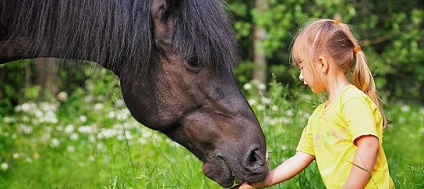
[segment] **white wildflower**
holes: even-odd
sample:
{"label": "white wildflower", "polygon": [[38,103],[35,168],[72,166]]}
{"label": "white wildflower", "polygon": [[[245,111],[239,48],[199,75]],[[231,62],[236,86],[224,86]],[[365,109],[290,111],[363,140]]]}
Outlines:
{"label": "white wildflower", "polygon": [[112,111],[108,113],[108,118],[113,119],[117,118],[116,117],[116,112]]}
{"label": "white wildflower", "polygon": [[127,131],[125,133],[126,137],[128,140],[132,140],[133,138],[133,136],[131,132]]}
{"label": "white wildflower", "polygon": [[59,146],[60,144],[60,140],[56,138],[53,138],[51,141],[51,147],[53,147],[54,148]]}
{"label": "white wildflower", "polygon": [[39,118],[43,117],[44,113],[40,110],[38,109],[33,110],[35,111],[34,114],[37,118]]}
{"label": "white wildflower", "polygon": [[78,140],[79,136],[77,133],[73,133],[70,135],[70,139],[73,141]]}
{"label": "white wildflower", "polygon": [[65,92],[63,91],[58,93],[56,98],[61,102],[66,102],[68,99],[68,94]]}
{"label": "white wildflower", "polygon": [[419,129],[419,133],[424,133],[424,127],[422,127]]}
{"label": "white wildflower", "polygon": [[102,101],[104,100],[104,95],[98,95],[97,98],[97,100]]}
{"label": "white wildflower", "polygon": [[245,85],[244,83],[243,89],[248,90],[250,90],[252,88],[252,84],[250,83],[246,83]]}
{"label": "white wildflower", "polygon": [[56,106],[52,103],[46,102],[42,102],[39,104],[39,108],[43,111],[45,112],[48,111],[54,111],[56,110]]}
{"label": "white wildflower", "polygon": [[10,123],[14,122],[14,119],[9,117],[4,117],[3,120],[4,123]]}
{"label": "white wildflower", "polygon": [[105,152],[106,150],[106,148],[104,144],[100,142],[98,143],[97,144],[97,150],[101,152]]}
{"label": "white wildflower", "polygon": [[119,110],[117,117],[116,115],[117,120],[123,121],[129,117],[130,115],[130,113],[128,109],[124,109],[120,111]]}
{"label": "white wildflower", "polygon": [[96,103],[94,106],[94,111],[99,112],[97,111],[101,111],[104,107],[105,106],[101,103]]}
{"label": "white wildflower", "polygon": [[25,103],[21,105],[20,110],[23,112],[29,112],[32,108],[33,110],[33,107],[31,103]]}
{"label": "white wildflower", "polygon": [[18,159],[20,156],[20,154],[18,153],[13,153],[12,157],[15,159]]}
{"label": "white wildflower", "polygon": [[78,131],[81,133],[95,133],[95,129],[91,126],[85,125],[86,126],[82,126],[78,128]]}
{"label": "white wildflower", "polygon": [[410,110],[410,106],[406,105],[402,105],[401,107],[401,111],[404,112],[408,112]]}
{"label": "white wildflower", "polygon": [[[50,133],[53,131],[53,128],[49,127],[44,127],[45,132]],[[58,127],[59,127],[59,126],[58,125]]]}
{"label": "white wildflower", "polygon": [[259,83],[258,85],[258,89],[261,90],[266,90],[266,85],[262,83]]}
{"label": "white wildflower", "polygon": [[25,114],[22,118],[22,121],[25,122],[29,122],[30,120],[31,119],[27,116]]}
{"label": "white wildflower", "polygon": [[145,130],[141,132],[143,133],[140,134],[142,134],[142,138],[150,138],[152,136],[152,132],[148,131],[146,130],[148,129],[143,129]]}
{"label": "white wildflower", "polygon": [[257,104],[257,100],[255,99],[249,99],[248,101],[251,106],[256,105]]}
{"label": "white wildflower", "polygon": [[402,116],[403,117],[399,117],[399,123],[403,124],[406,123],[407,118],[406,120],[406,118]]}
{"label": "white wildflower", "polygon": [[19,131],[25,134],[31,134],[33,132],[33,128],[24,124],[19,124],[18,129]]}
{"label": "white wildflower", "polygon": [[95,161],[95,157],[93,156],[89,156],[88,159],[88,161],[90,161],[94,162]]}
{"label": "white wildflower", "polygon": [[116,130],[110,129],[101,129],[101,130],[98,134],[98,138],[110,138],[114,137],[117,133]]}
{"label": "white wildflower", "polygon": [[265,104],[271,104],[271,102],[272,102],[270,98],[262,97],[261,99],[264,105]]}
{"label": "white wildflower", "polygon": [[25,162],[32,163],[33,161],[34,160],[30,157],[27,157],[25,160],[27,161]]}
{"label": "white wildflower", "polygon": [[286,109],[286,114],[287,116],[292,117],[294,115],[294,111],[291,109],[287,110]]}
{"label": "white wildflower", "polygon": [[265,106],[263,105],[259,105],[258,104],[257,109],[261,111],[265,109]]}
{"label": "white wildflower", "polygon": [[51,137],[51,136],[50,132],[44,132],[41,137],[41,141],[50,141]]}
{"label": "white wildflower", "polygon": [[75,147],[71,145],[67,147],[67,151],[70,152],[75,152]]}
{"label": "white wildflower", "polygon": [[87,121],[87,117],[83,115],[78,118],[83,122],[86,122]]}
{"label": "white wildflower", "polygon": [[120,107],[124,107],[125,105],[125,103],[123,99],[117,99],[115,102],[115,106]]}
{"label": "white wildflower", "polygon": [[90,95],[84,97],[84,101],[85,103],[89,103],[94,101],[94,96]]}
{"label": "white wildflower", "polygon": [[143,138],[139,138],[138,141],[141,145],[144,145],[148,142]]}
{"label": "white wildflower", "polygon": [[268,123],[271,125],[275,126],[278,125],[278,121],[279,123],[278,119],[271,119]]}
{"label": "white wildflower", "polygon": [[65,127],[64,132],[68,134],[69,134],[73,132],[74,130],[74,126],[71,124],[69,124]]}
{"label": "white wildflower", "polygon": [[22,106],[21,105],[17,105],[17,107],[16,105],[14,109],[15,111],[16,112],[21,112],[22,110]]}
{"label": "white wildflower", "polygon": [[8,163],[4,162],[1,164],[1,168],[3,171],[7,171],[9,168],[9,167]]}
{"label": "white wildflower", "polygon": [[56,112],[51,111],[47,111],[44,117],[44,122],[49,123],[54,123],[54,124],[58,123],[58,119],[55,113]]}

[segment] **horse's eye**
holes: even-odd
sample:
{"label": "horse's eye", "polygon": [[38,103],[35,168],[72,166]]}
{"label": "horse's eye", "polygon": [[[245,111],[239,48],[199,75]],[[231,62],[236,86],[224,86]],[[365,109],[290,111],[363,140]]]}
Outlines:
{"label": "horse's eye", "polygon": [[186,60],[189,70],[194,71],[196,72],[200,70],[202,66],[202,64],[197,57],[191,57],[187,59],[187,62]]}

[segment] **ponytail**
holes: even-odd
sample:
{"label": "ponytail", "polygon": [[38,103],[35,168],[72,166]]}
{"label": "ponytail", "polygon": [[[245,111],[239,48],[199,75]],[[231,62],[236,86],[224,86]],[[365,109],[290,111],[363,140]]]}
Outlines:
{"label": "ponytail", "polygon": [[367,61],[365,57],[365,54],[361,51],[360,46],[356,46],[354,49],[354,53],[356,56],[356,62],[353,74],[353,77],[354,85],[361,90],[370,97],[377,106],[379,110],[383,117],[383,126],[384,128],[387,124],[387,120],[383,110],[380,104],[380,100],[378,96],[378,92],[376,88],[375,82],[371,72],[368,66]]}

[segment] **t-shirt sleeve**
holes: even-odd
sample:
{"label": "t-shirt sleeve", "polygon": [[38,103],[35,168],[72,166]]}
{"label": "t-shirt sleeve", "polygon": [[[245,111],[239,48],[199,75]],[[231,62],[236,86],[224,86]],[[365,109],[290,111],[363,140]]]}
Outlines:
{"label": "t-shirt sleeve", "polygon": [[303,130],[302,134],[297,147],[296,150],[297,151],[303,152],[311,155],[315,156],[315,154],[313,144],[313,135],[309,128],[310,128],[309,123]]}
{"label": "t-shirt sleeve", "polygon": [[378,138],[377,127],[377,123],[381,122],[382,117],[378,109],[371,99],[362,97],[355,97],[346,102],[343,108],[342,115],[344,118],[351,133],[353,141],[355,141],[358,137],[368,135],[372,135]]}

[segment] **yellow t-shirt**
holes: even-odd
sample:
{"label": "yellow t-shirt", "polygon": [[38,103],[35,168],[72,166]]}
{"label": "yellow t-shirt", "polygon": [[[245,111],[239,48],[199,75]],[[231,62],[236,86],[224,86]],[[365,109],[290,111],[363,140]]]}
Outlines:
{"label": "yellow t-shirt", "polygon": [[385,154],[382,146],[383,136],[382,132],[383,118],[378,108],[375,104],[368,96],[353,85],[345,87],[345,88],[328,107],[325,107],[326,102],[318,106],[309,119],[307,125],[304,129],[296,151],[298,151],[310,154],[315,157],[321,176],[326,187],[330,189],[337,188],[341,188],[346,182],[351,170],[354,157],[357,147],[354,142],[358,137],[366,135],[373,135],[379,138],[380,146],[376,163],[371,173],[371,178],[364,188],[374,188],[385,189],[394,188],[394,184],[389,174],[388,166]]}

